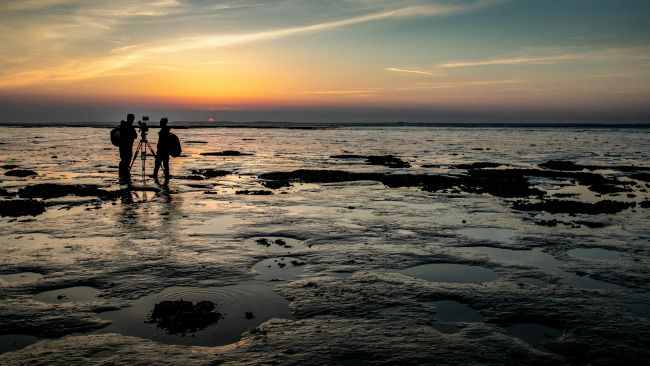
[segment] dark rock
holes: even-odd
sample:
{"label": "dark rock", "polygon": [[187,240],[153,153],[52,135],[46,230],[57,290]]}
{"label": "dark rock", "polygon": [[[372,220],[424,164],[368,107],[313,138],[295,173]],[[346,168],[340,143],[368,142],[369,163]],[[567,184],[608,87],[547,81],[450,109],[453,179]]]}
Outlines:
{"label": "dark rock", "polygon": [[373,155],[367,156],[351,154],[342,154],[340,155],[334,155],[329,158],[338,159],[366,159],[366,163],[370,165],[379,165],[386,166],[392,168],[407,168],[411,167],[410,163],[404,161],[399,158],[392,155]]}
{"label": "dark rock", "polygon": [[270,241],[268,239],[264,238],[260,238],[260,239],[255,240],[256,244],[261,245],[268,247],[271,245]]}
{"label": "dark rock", "polygon": [[636,174],[632,174],[629,176],[630,178],[646,182],[650,182],[650,173],[634,173]]}
{"label": "dark rock", "polygon": [[228,175],[233,174],[231,171],[221,170],[209,168],[210,169],[201,169],[193,170],[190,172],[194,175],[198,175],[202,176],[206,178],[212,178],[224,176]]}
{"label": "dark rock", "polygon": [[590,190],[597,193],[604,194],[608,194],[624,192],[628,192],[630,190],[624,186],[620,186],[611,184],[595,184],[590,186],[589,187],[589,191]]}
{"label": "dark rock", "polygon": [[174,176],[174,179],[178,179],[193,180],[204,180],[206,179],[202,176],[198,175],[187,175],[185,176]]}
{"label": "dark rock", "polygon": [[224,150],[226,151],[216,152],[208,152],[202,153],[199,155],[206,156],[247,156],[254,155],[251,153],[245,153],[233,150]]}
{"label": "dark rock", "polygon": [[535,196],[543,196],[544,192],[536,188],[532,187],[527,178],[516,169],[498,170],[482,170],[470,170],[467,177],[462,178],[461,186],[464,191],[475,193],[487,193],[495,196],[509,198]]}
{"label": "dark rock", "polygon": [[379,165],[386,166],[392,168],[409,168],[411,167],[410,163],[404,161],[399,158],[392,155],[387,155],[383,156],[369,156],[366,158],[366,162],[371,165]]}
{"label": "dark rock", "polygon": [[31,170],[17,169],[13,169],[15,170],[10,170],[6,172],[5,173],[6,176],[23,177],[33,176],[38,175],[37,173]]}
{"label": "dark rock", "polygon": [[240,190],[236,191],[237,196],[238,195],[272,195],[273,193],[272,191],[264,190]]}
{"label": "dark rock", "polygon": [[45,210],[45,206],[43,202],[34,200],[4,200],[0,202],[0,216],[4,217],[7,216],[11,217],[26,216],[34,216],[42,214]]}
{"label": "dark rock", "polygon": [[551,227],[555,227],[558,225],[559,221],[555,219],[550,219],[552,220],[543,220],[535,221],[536,226],[537,225]]}
{"label": "dark rock", "polygon": [[467,164],[459,164],[454,166],[455,168],[468,170],[473,169],[495,168],[505,165],[500,163],[486,162],[473,162],[475,163]]}
{"label": "dark rock", "polygon": [[209,301],[200,301],[195,304],[189,301],[181,300],[172,301],[163,301],[156,304],[150,316],[149,323],[155,323],[160,329],[164,329],[167,334],[179,334],[184,335],[187,333],[193,333],[214,324],[221,318],[221,314],[215,311],[215,304]]}
{"label": "dark rock", "polygon": [[583,221],[574,221],[575,224],[581,225],[585,226],[589,228],[602,228],[606,226],[606,224],[604,223],[599,222]]}
{"label": "dark rock", "polygon": [[277,189],[285,187],[290,187],[291,183],[287,181],[277,180],[272,180],[268,181],[262,182],[262,185],[267,188],[272,189]]}
{"label": "dark rock", "polygon": [[277,239],[273,242],[276,242],[274,243],[281,246],[285,246],[287,245],[285,241],[282,239]]}
{"label": "dark rock", "polygon": [[245,312],[245,318],[251,320],[249,319],[253,319],[255,317],[253,313],[251,312],[247,312],[249,311]]}
{"label": "dark rock", "polygon": [[1,188],[0,188],[0,196],[12,196],[14,195],[5,189]]}
{"label": "dark rock", "polygon": [[109,191],[101,188],[95,185],[70,185],[47,183],[43,183],[41,184],[31,185],[23,187],[18,190],[18,195],[23,198],[55,198],[69,195],[82,196],[96,196],[102,198],[107,198],[111,199],[120,197],[120,191]]}
{"label": "dark rock", "polygon": [[569,171],[579,171],[585,169],[585,166],[574,163],[575,162],[560,160],[551,160],[546,162],[539,165],[539,167],[546,169],[554,170]]}
{"label": "dark rock", "polygon": [[18,165],[9,164],[5,164],[5,165],[0,166],[0,168],[8,170],[15,169],[19,167]]}
{"label": "dark rock", "polygon": [[624,210],[635,206],[635,203],[624,202],[605,200],[594,203],[588,203],[576,201],[560,200],[548,200],[535,203],[529,203],[520,201],[514,203],[513,208],[522,211],[543,211],[551,213],[589,214],[611,214],[620,212]]}
{"label": "dark rock", "polygon": [[304,266],[305,264],[306,263],[302,261],[292,260],[290,263],[294,266],[298,267],[299,266]]}
{"label": "dark rock", "polygon": [[639,203],[640,207],[645,208],[650,208],[650,201],[646,200]]}

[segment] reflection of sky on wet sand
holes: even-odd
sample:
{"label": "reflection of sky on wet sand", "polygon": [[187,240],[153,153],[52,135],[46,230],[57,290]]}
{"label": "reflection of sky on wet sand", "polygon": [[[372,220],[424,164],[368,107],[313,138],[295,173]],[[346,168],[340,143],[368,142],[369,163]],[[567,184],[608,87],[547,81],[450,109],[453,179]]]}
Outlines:
{"label": "reflection of sky on wet sand", "polygon": [[[38,273],[43,277],[24,284],[28,296],[48,291],[61,292],[81,285],[97,289],[104,300],[130,304],[174,286],[216,288],[262,282],[267,293],[280,283],[339,274],[339,280],[354,281],[353,273],[368,271],[392,272],[433,262],[440,271],[446,286],[467,286],[473,270],[488,271],[474,281],[483,287],[522,283],[521,292],[530,289],[546,291],[559,283],[579,288],[624,291],[632,298],[628,303],[642,304],[646,301],[624,287],[594,286],[612,281],[620,284],[626,271],[637,275],[647,259],[643,251],[633,251],[647,246],[645,222],[649,211],[640,209],[606,217],[564,217],[567,221],[580,219],[606,222],[608,226],[598,229],[538,226],[533,222],[548,215],[512,211],[509,201],[485,195],[424,192],[417,188],[389,188],[375,182],[352,182],[329,184],[300,184],[277,190],[270,196],[236,195],[238,189],[263,189],[256,176],[261,173],[302,168],[389,172],[394,173],[461,172],[450,168],[423,168],[423,164],[449,165],[479,161],[497,161],[528,167],[549,159],[571,158],[585,164],[641,164],[650,160],[647,138],[626,130],[598,131],[599,141],[577,132],[539,129],[534,131],[489,129],[412,129],[380,130],[353,128],[338,130],[189,129],[176,131],[182,140],[203,140],[206,144],[184,144],[184,156],[171,161],[173,178],[166,192],[138,192],[113,202],[90,198],[65,197],[52,200],[45,213],[34,218],[2,218],[3,233],[0,238],[2,276],[21,273]],[[108,129],[82,128],[31,129],[1,128],[0,160],[39,172],[35,178],[1,177],[0,186],[12,192],[24,185],[44,182],[97,184],[117,189],[117,150],[107,142]],[[397,169],[333,160],[329,156],[343,153],[378,155],[392,153],[413,164],[413,169]],[[202,180],[186,179],[193,169],[226,169],[236,174]],[[199,153],[232,149],[255,155],[229,157],[203,156]],[[256,238],[285,239],[293,248],[257,245]],[[591,246],[624,254],[614,260],[598,258],[608,253],[575,251],[577,247],[588,251]],[[616,149],[622,158],[596,153],[604,144]],[[277,267],[278,258],[301,261],[306,265]],[[0,281],[0,291],[22,287]],[[612,277],[601,282],[589,276],[598,273]],[[23,144],[34,135],[42,135],[37,144]],[[623,139],[630,143],[614,147],[608,142]],[[578,137],[567,145],[567,134]],[[264,272],[269,264],[275,272]],[[578,270],[589,274],[578,277]]]}

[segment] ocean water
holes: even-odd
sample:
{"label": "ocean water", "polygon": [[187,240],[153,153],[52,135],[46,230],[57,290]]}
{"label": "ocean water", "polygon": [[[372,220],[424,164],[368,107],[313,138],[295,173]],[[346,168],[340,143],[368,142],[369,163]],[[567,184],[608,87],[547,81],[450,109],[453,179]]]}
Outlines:
{"label": "ocean water", "polygon": [[[615,167],[621,166],[650,167],[650,129],[620,128],[346,126],[341,128],[190,128],[173,130],[183,143],[183,156],[171,159],[172,180],[167,187],[157,186],[149,176],[141,177],[142,160],[136,159],[133,170],[134,185],[154,190],[126,192],[116,199],[72,195],[44,200],[47,210],[38,216],[0,217],[0,363],[51,357],[51,351],[61,363],[74,359],[124,361],[126,349],[150,360],[172,351],[176,360],[212,362],[218,352],[225,361],[272,360],[279,348],[292,351],[282,354],[286,363],[338,364],[353,358],[371,364],[384,362],[391,349],[400,355],[390,360],[405,363],[452,360],[476,346],[486,356],[512,364],[505,352],[539,362],[564,363],[574,359],[570,350],[580,350],[579,357],[607,357],[608,351],[625,349],[630,356],[647,356],[649,321],[650,210],[641,205],[649,199],[648,184]],[[454,189],[428,193],[417,187],[392,188],[372,180],[298,184],[274,190],[263,187],[259,174],[307,169],[394,174],[435,174],[458,176],[468,173],[455,165],[488,162],[533,169],[551,159],[601,167],[590,172],[628,182],[629,191],[607,194],[594,192],[570,179],[529,178],[548,195],[590,203],[608,199],[637,205],[614,214],[556,214],[512,209],[516,200]],[[0,169],[0,187],[8,192],[7,200],[22,187],[41,183],[98,185],[108,190],[117,190],[118,150],[110,143],[108,127],[0,127],[0,163],[37,172],[31,177],[5,176],[12,166]],[[213,301],[225,318],[191,334],[174,334],[147,322],[155,303],[165,300]],[[446,321],[443,332],[435,317],[439,301],[451,301],[476,315],[469,321]],[[363,159],[336,159],[340,154],[396,156],[412,165],[406,169],[369,164]],[[232,174],[199,180],[192,170],[221,169]],[[491,274],[489,280],[470,280],[464,267]],[[229,150],[251,155],[211,156],[201,154]],[[236,194],[244,190],[269,190],[267,195]],[[151,174],[154,159],[146,157],[145,174]],[[541,220],[558,220],[558,226],[540,225]],[[152,128],[149,139],[155,149],[156,130]],[[326,356],[313,345],[331,348]],[[237,351],[225,346],[239,341]],[[546,339],[542,328],[554,330]]]}

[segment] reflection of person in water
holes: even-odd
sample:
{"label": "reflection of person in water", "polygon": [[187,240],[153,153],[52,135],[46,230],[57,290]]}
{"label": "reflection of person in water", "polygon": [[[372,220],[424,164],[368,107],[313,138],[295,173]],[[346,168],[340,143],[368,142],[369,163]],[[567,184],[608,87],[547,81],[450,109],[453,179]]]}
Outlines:
{"label": "reflection of person in water", "polygon": [[127,121],[121,121],[119,128],[120,138],[119,150],[120,154],[119,175],[121,183],[126,183],[130,182],[130,165],[133,153],[132,148],[134,140],[137,138],[137,134],[133,124],[135,118],[134,114],[127,114]]}
{"label": "reflection of person in water", "polygon": [[159,137],[157,145],[157,149],[154,169],[153,176],[157,179],[159,169],[162,163],[164,169],[165,181],[168,181],[170,177],[169,165],[170,147],[170,129],[167,125],[168,119],[163,117],[160,121],[160,126]]}

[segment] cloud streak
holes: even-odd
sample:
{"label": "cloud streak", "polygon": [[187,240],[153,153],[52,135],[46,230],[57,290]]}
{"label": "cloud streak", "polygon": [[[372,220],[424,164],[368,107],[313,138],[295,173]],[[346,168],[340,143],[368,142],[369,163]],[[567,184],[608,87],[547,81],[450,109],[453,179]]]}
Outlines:
{"label": "cloud streak", "polygon": [[519,56],[507,58],[472,61],[448,62],[439,66],[446,69],[473,67],[490,66],[515,65],[524,65],[547,64],[577,61],[600,61],[616,59],[635,60],[645,60],[650,59],[650,48],[646,47],[632,47],[628,48],[614,48],[582,52],[574,52],[536,56]]}
{"label": "cloud streak", "polygon": [[392,68],[387,68],[384,70],[388,71],[404,73],[418,74],[427,75],[433,75],[433,73],[431,72],[416,70],[405,69],[401,68],[391,67]]}

